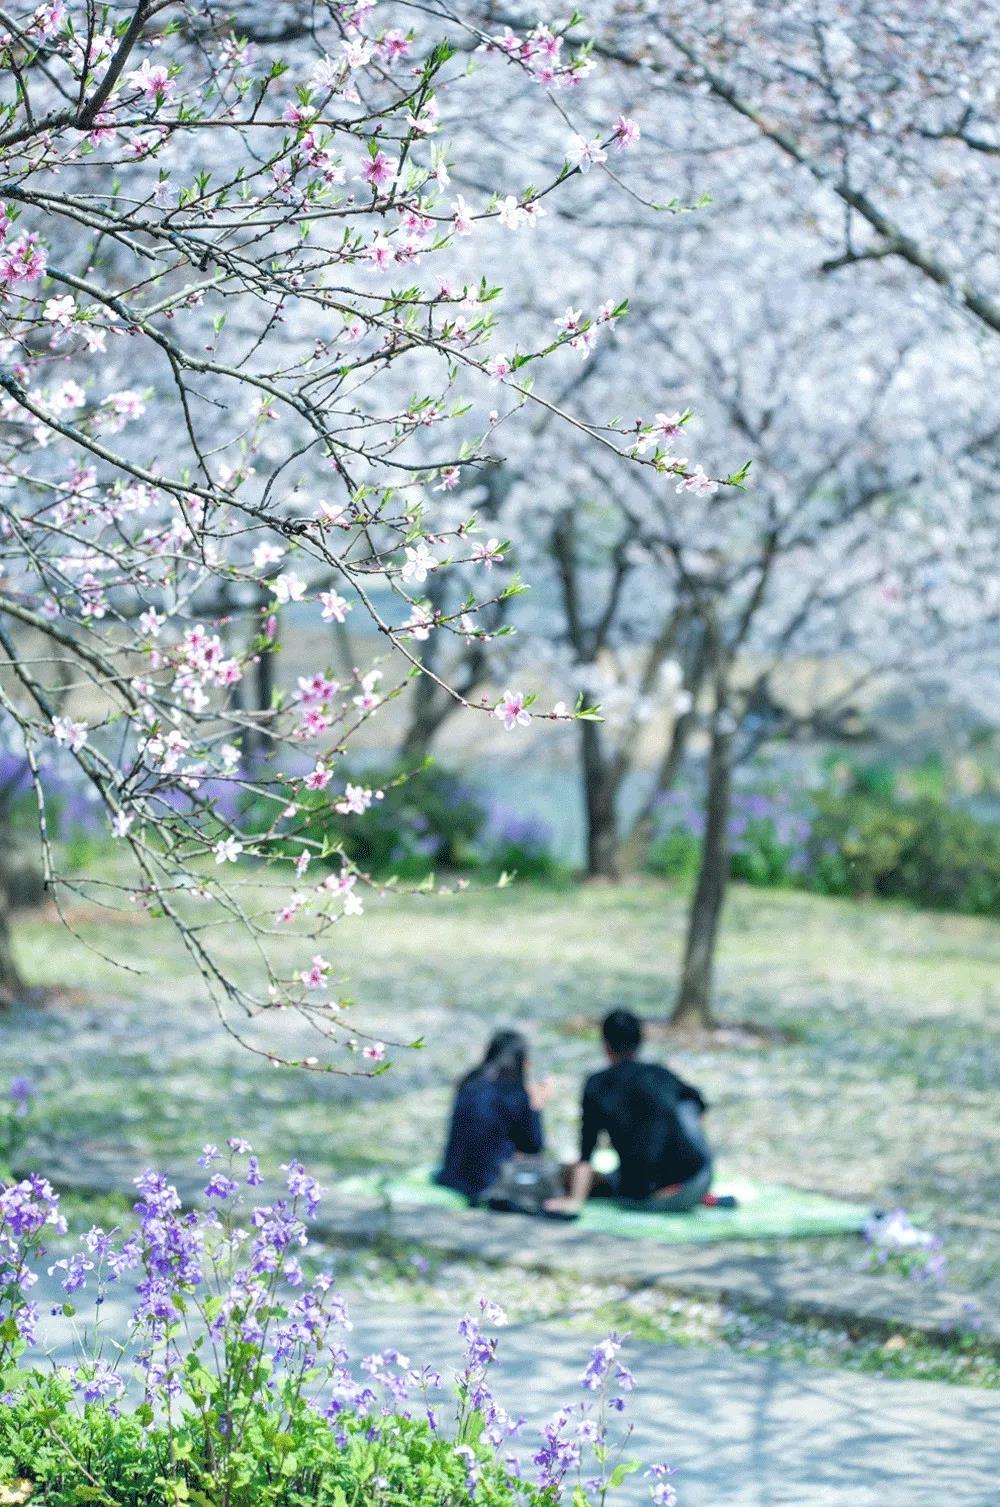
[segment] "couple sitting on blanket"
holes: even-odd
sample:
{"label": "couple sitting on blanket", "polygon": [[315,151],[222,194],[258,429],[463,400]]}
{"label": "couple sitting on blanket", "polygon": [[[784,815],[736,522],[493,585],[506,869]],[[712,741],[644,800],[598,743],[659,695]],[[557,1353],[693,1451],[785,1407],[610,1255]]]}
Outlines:
{"label": "couple sitting on blanket", "polygon": [[[614,1010],[602,1022],[603,1043],[609,1066],[587,1078],[582,1098],[582,1135],[579,1161],[561,1169],[563,1191],[545,1199],[540,1211],[561,1218],[576,1218],[587,1198],[608,1197],[653,1211],[684,1212],[711,1198],[712,1157],[700,1123],[706,1104],[700,1093],[661,1065],[639,1060],[643,1025],[627,1010]],[[495,1034],[480,1065],[459,1082],[444,1159],[435,1181],[465,1195],[473,1205],[489,1198],[505,1168],[518,1156],[542,1153],[544,1142],[542,1111],[552,1094],[552,1081],[529,1082],[527,1041],[519,1032],[507,1030]],[[595,1171],[590,1161],[601,1133],[607,1133],[620,1164],[609,1177]]]}

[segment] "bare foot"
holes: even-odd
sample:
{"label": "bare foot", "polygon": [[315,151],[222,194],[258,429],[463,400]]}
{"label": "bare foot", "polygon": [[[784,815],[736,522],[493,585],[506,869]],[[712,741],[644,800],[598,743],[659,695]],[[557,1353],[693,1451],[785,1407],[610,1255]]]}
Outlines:
{"label": "bare foot", "polygon": [[578,1214],[582,1208],[582,1201],[566,1196],[545,1199],[544,1206],[546,1212],[566,1214]]}

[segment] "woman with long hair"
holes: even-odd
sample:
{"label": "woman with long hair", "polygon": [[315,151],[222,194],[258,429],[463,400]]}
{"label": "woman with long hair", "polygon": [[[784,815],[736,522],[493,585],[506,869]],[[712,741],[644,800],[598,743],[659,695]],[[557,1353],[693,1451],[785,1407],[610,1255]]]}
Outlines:
{"label": "woman with long hair", "polygon": [[501,1029],[492,1036],[482,1061],[459,1081],[442,1165],[434,1180],[465,1195],[473,1205],[496,1180],[503,1163],[518,1153],[538,1153],[543,1149],[544,1137],[541,1113],[551,1094],[551,1083],[532,1084],[528,1079],[528,1044],[521,1032]]}

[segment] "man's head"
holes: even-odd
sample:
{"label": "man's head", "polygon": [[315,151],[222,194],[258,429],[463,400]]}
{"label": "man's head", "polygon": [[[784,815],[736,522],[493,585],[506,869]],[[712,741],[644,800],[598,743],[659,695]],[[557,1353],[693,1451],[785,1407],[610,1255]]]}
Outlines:
{"label": "man's head", "polygon": [[631,1012],[619,1008],[609,1013],[602,1022],[602,1032],[606,1053],[613,1062],[633,1056],[638,1050],[641,1044],[643,1034],[641,1020]]}

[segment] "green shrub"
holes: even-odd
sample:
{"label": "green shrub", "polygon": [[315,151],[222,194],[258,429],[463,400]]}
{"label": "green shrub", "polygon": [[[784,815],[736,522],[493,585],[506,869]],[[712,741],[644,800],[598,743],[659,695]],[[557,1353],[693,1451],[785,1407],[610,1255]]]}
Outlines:
{"label": "green shrub", "polygon": [[734,878],[761,887],[788,887],[796,882],[796,858],[798,849],[795,843],[781,840],[775,822],[769,818],[756,818],[747,821],[739,844],[731,854],[730,871]]}
{"label": "green shrub", "polygon": [[652,843],[648,851],[646,865],[650,872],[668,878],[689,878],[697,874],[700,863],[701,849],[701,840],[693,831],[681,826],[675,826],[670,828]]}
{"label": "green shrub", "polygon": [[[11,1397],[0,1422],[0,1483],[31,1485],[31,1507],[185,1507],[356,1507],[467,1506],[470,1459],[456,1448],[455,1440],[434,1432],[426,1420],[396,1414],[373,1421],[346,1412],[335,1427],[299,1397],[277,1397],[288,1406],[257,1403],[231,1425],[238,1426],[240,1443],[226,1456],[225,1488],[216,1458],[220,1418],[217,1406],[178,1414],[171,1429],[144,1407],[125,1412],[96,1402],[75,1413],[71,1384],[58,1377],[33,1377]],[[469,1445],[476,1476],[475,1501],[486,1507],[524,1507],[541,1499],[534,1487],[516,1482],[488,1448]]]}
{"label": "green shrub", "polygon": [[863,793],[819,796],[810,842],[810,884],[821,892],[866,897],[902,898],[924,906],[977,914],[1000,915],[1000,826],[981,822],[963,810],[927,797],[910,802],[892,801]]}
{"label": "green shrub", "polygon": [[[418,768],[338,769],[337,777],[325,788],[299,797],[300,814],[268,831],[282,803],[259,798],[245,809],[240,825],[246,835],[267,836],[267,849],[297,857],[305,845],[339,865],[341,853],[350,865],[367,874],[419,881],[435,870],[477,870],[492,878],[504,871],[525,879],[549,883],[565,880],[567,872],[552,853],[552,834],[545,824],[494,801],[454,770],[430,762]],[[372,793],[372,800],[364,812],[338,813],[335,806],[349,783]]]}

